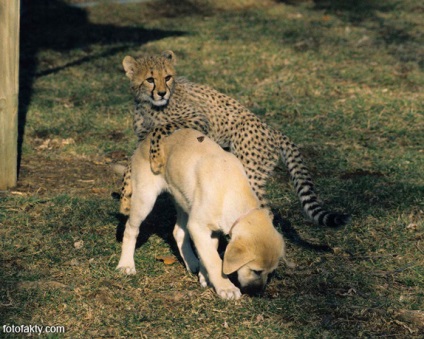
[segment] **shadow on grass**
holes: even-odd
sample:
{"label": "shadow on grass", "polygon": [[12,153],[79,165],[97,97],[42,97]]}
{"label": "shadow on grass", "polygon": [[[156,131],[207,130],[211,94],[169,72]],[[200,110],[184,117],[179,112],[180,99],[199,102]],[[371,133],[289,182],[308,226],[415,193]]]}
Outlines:
{"label": "shadow on grass", "polygon": [[[139,248],[143,246],[154,233],[170,245],[175,255],[179,253],[172,235],[173,228],[176,222],[176,211],[173,200],[169,194],[164,193],[159,196],[152,211],[142,223],[140,227],[140,232],[137,239],[136,248]],[[128,217],[121,214],[117,214],[118,224],[116,231],[116,238],[118,242],[122,242],[125,229],[125,225]]]}
{"label": "shadow on grass", "polygon": [[[67,5],[63,0],[21,0],[21,33],[20,37],[19,112],[18,137],[18,172],[20,166],[23,140],[28,109],[33,93],[33,84],[36,78],[58,72],[69,67],[79,65],[119,53],[135,46],[139,46],[148,42],[171,36],[179,36],[185,34],[180,31],[171,31],[152,29],[145,29],[141,27],[120,27],[108,24],[95,24],[91,23],[85,10]],[[76,49],[81,50],[87,55],[72,62],[56,67],[40,70],[38,60],[38,52],[45,50],[52,50],[62,52],[67,52]],[[99,54],[92,53],[91,46],[95,44],[105,46],[114,45]]]}
{"label": "shadow on grass", "polygon": [[419,209],[420,202],[424,197],[424,187],[420,185],[414,185],[391,179],[378,172],[369,172],[361,170],[346,173],[341,176],[341,180],[346,180],[345,189],[350,193],[345,202],[356,216],[360,218],[364,218],[368,216],[387,214],[395,212],[402,213],[402,211],[409,211],[415,206]]}
{"label": "shadow on grass", "polygon": [[374,0],[347,0],[343,1],[331,0],[314,0],[316,10],[324,10],[333,13],[344,20],[354,24],[359,24],[367,20],[374,20],[377,18],[376,13],[377,11],[382,12],[389,12],[394,11],[397,5],[396,1],[385,1],[385,2]]}
{"label": "shadow on grass", "polygon": [[[170,195],[165,193],[159,196],[152,211],[141,225],[139,235],[137,239],[136,248],[142,247],[153,234],[157,235],[169,245],[175,256],[181,258],[172,233],[176,220],[176,212],[173,201]],[[319,252],[332,252],[331,247],[325,244],[315,244],[302,239],[296,230],[287,219],[283,218],[280,212],[276,209],[272,209],[274,216],[274,225],[286,238],[297,246],[307,249]],[[128,217],[116,213],[118,224],[116,230],[116,241],[122,242],[126,224]],[[219,252],[224,252],[226,243],[224,237],[221,238]]]}
{"label": "shadow on grass", "polygon": [[[327,202],[326,206],[345,206],[344,211],[353,215],[353,220],[363,219],[372,216],[380,216],[397,211],[410,210],[410,206],[418,206],[419,199],[424,199],[424,187],[412,185],[391,180],[384,173],[361,170],[357,170],[340,174],[340,180],[345,181],[344,192],[349,192],[332,198]],[[167,194],[162,194],[157,200],[153,210],[141,225],[136,247],[138,248],[144,245],[154,233],[164,240],[171,248],[175,256],[180,257],[179,252],[172,235],[172,231],[176,221],[176,213],[172,198]],[[293,226],[290,221],[286,218],[277,207],[271,209],[274,215],[274,226],[283,234],[284,238],[295,246],[308,250],[323,253],[333,253],[332,247],[325,243],[315,243],[301,237],[297,230],[302,225]],[[115,215],[119,223],[116,230],[116,238],[118,242],[122,242],[123,235],[127,218],[121,215]],[[296,205],[296,209],[292,212],[301,214],[301,207]],[[337,230],[330,230],[337,232],[350,227],[349,224]],[[310,228],[314,230],[319,227],[310,223]],[[323,232],[330,229],[320,227]]]}
{"label": "shadow on grass", "polygon": [[[334,16],[353,26],[364,27],[376,34],[376,44],[382,44],[388,47],[388,53],[395,57],[401,62],[416,62],[422,70],[424,67],[424,60],[421,48],[423,42],[421,36],[413,33],[417,30],[417,25],[407,20],[389,18],[379,14],[382,13],[396,13],[400,1],[354,0],[341,1],[337,0],[314,0],[314,9]],[[323,33],[315,22],[313,29],[307,29],[297,33],[298,34],[306,34],[305,40],[312,37],[312,43],[308,43],[314,48],[318,45]],[[293,1],[287,0],[282,2],[292,5],[296,5],[298,1]],[[416,10],[421,10],[418,4]],[[411,13],[416,9],[410,8]]]}
{"label": "shadow on grass", "polygon": [[273,209],[274,218],[273,223],[276,228],[280,230],[284,237],[284,238],[297,246],[310,250],[318,252],[333,252],[332,248],[326,244],[316,244],[309,242],[302,238],[296,230],[292,225],[288,219],[283,218],[281,214],[277,209]]}

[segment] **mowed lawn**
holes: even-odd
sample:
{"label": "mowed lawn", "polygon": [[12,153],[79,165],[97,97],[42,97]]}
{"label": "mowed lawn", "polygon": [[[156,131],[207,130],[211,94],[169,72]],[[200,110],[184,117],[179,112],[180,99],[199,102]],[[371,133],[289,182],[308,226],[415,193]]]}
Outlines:
{"label": "mowed lawn", "polygon": [[[363,337],[404,338],[424,336],[424,20],[424,6],[420,0],[386,1],[257,1],[249,0],[219,1],[183,0],[117,4],[104,1],[93,7],[71,7],[88,1],[22,1],[20,75],[20,173],[18,187],[0,194],[0,337],[6,336],[4,325],[64,326],[66,333],[51,337],[238,338],[350,338]],[[186,273],[171,236],[175,213],[168,197],[161,197],[154,211],[143,226],[136,255],[137,276],[124,276],[116,272],[125,218],[118,214],[119,202],[115,197],[120,188],[120,177],[112,173],[110,163],[125,163],[137,144],[132,128],[133,99],[121,63],[126,55],[154,54],[169,49],[178,57],[177,72],[195,82],[205,83],[241,102],[271,126],[285,133],[300,147],[322,200],[329,209],[351,213],[352,223],[337,230],[318,227],[305,220],[283,163],[279,166],[267,189],[272,206],[283,217],[274,224],[286,239],[288,258],[298,265],[292,269],[280,264],[263,297],[244,297],[236,301],[221,301],[211,289],[201,289],[196,276]],[[171,264],[162,257],[179,259]]]}

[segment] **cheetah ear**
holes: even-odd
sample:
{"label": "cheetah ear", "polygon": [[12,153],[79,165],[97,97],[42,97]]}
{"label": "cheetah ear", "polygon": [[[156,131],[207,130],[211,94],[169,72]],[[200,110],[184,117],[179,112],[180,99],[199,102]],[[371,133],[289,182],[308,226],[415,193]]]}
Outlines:
{"label": "cheetah ear", "polygon": [[162,52],[162,56],[169,60],[175,65],[176,63],[176,57],[173,51],[169,50],[167,50]]}
{"label": "cheetah ear", "polygon": [[130,56],[126,56],[123,60],[122,64],[126,73],[126,76],[131,80],[133,80],[137,64],[136,60]]}

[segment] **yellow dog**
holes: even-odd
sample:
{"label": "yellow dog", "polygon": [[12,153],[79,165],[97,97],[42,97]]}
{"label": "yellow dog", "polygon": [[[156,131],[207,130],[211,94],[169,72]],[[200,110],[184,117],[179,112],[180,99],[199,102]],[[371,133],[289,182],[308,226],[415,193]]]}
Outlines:
{"label": "yellow dog", "polygon": [[[178,215],[173,234],[182,257],[188,270],[199,274],[199,281],[204,288],[209,282],[222,299],[239,299],[242,293],[261,292],[265,287],[269,274],[277,268],[280,259],[285,260],[285,244],[282,237],[273,226],[269,210],[261,208],[258,200],[250,186],[242,164],[234,155],[225,151],[217,144],[199,132],[189,129],[183,129],[175,132],[161,141],[161,153],[155,165],[149,163],[150,135],[139,145],[132,158],[132,205],[124,234],[121,257],[117,269],[127,274],[135,274],[134,252],[140,225],[150,213],[159,194],[164,191],[170,192],[175,199]],[[221,232],[230,237],[222,262],[217,250],[218,241],[215,232]],[[236,272],[241,291],[226,276]],[[191,237],[198,255],[193,251],[190,239]],[[155,174],[151,168],[159,169]]]}

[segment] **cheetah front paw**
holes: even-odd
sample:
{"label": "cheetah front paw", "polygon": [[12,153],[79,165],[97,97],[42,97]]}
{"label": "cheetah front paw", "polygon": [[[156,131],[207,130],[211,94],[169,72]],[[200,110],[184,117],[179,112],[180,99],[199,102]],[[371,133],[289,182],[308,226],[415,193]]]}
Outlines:
{"label": "cheetah front paw", "polygon": [[164,165],[164,161],[163,158],[160,153],[160,152],[159,148],[157,151],[151,150],[150,157],[150,164],[152,172],[156,174],[160,173]]}

